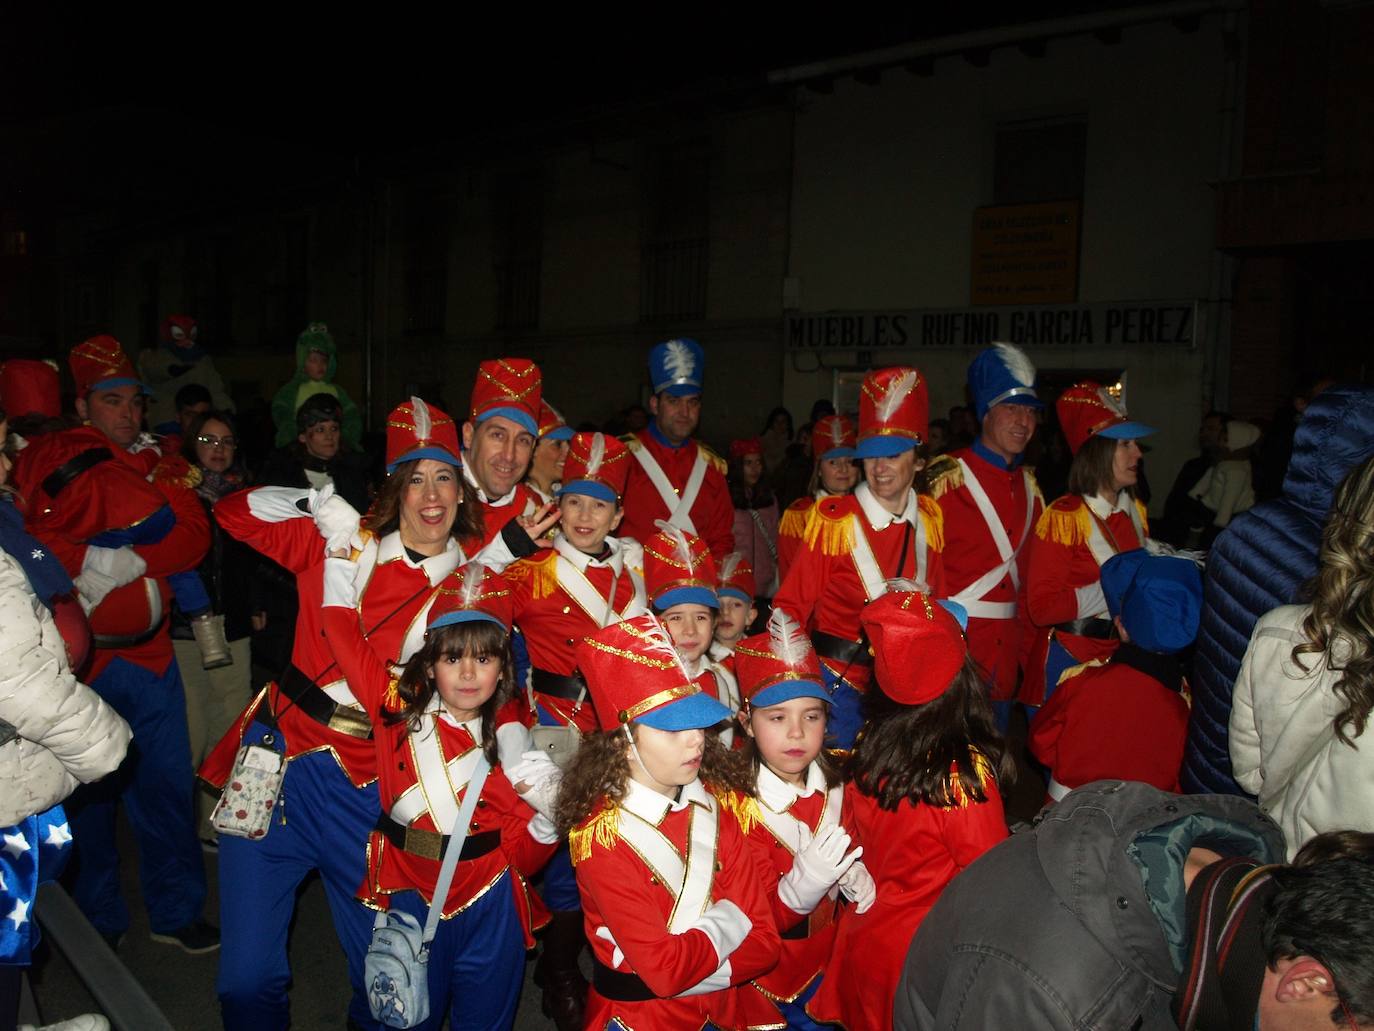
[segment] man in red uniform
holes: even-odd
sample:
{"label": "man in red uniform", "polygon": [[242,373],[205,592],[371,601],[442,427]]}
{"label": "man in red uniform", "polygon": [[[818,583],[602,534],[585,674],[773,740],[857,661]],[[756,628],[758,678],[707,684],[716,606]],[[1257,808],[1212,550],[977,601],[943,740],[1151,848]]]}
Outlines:
{"label": "man in red uniform", "polygon": [[538,366],[528,359],[504,358],[481,362],[472,392],[470,418],[462,427],[463,474],[482,502],[486,529],[484,543],[495,537],[512,518],[526,515],[539,507],[538,498],[523,481],[539,434],[538,418],[541,404],[542,378]]}
{"label": "man in red uniform", "polygon": [[[207,887],[194,816],[192,775],[183,686],[175,660],[166,617],[173,596],[166,577],[196,568],[209,546],[209,524],[194,490],[194,473],[180,456],[162,456],[155,439],[141,431],[146,389],[117,340],[101,335],[74,347],[69,360],[76,386],[76,411],[88,425],[54,435],[83,447],[79,455],[55,470],[28,470],[50,497],[95,462],[119,461],[149,480],[165,498],[176,524],[155,543],[124,544],[116,547],[86,546],[71,572],[88,607],[95,648],[86,677],[91,687],[130,724],[135,745],[119,774],[88,790],[73,811],[72,827],[79,856],[73,895],[93,925],[114,946],[129,928],[129,912],[120,892],[118,847],[115,840],[115,806],[122,799],[138,843],[142,886],[154,940],[178,945],[191,954],[218,949],[219,932],[200,917]],[[121,499],[104,498],[115,507]]]}
{"label": "man in red uniform", "polygon": [[857,457],[863,461],[866,480],[851,494],[824,498],[812,506],[801,547],[773,602],[809,630],[833,699],[828,733],[839,748],[850,748],[862,721],[860,699],[869,681],[873,661],[858,615],[865,604],[885,594],[892,579],[914,580],[934,598],[945,594],[941,508],[927,496],[917,494],[914,484],[925,463],[923,451],[928,425],[927,385],[915,368],[895,367],[874,371],[865,378],[861,392]]}
{"label": "man in red uniform", "polygon": [[705,540],[717,563],[734,549],[733,524],[734,512],[725,478],[726,462],[705,445],[691,438],[700,421],[704,355],[697,341],[681,337],[658,345],[649,354],[649,371],[654,394],[648,403],[654,420],[646,428],[623,438],[635,459],[626,487],[622,536],[645,542],[657,532],[655,522],[662,519]]}
{"label": "man in red uniform", "polygon": [[1033,472],[1021,466],[1023,454],[1036,428],[1036,411],[1043,406],[1035,391],[1036,368],[1020,349],[1001,342],[979,354],[969,366],[968,382],[982,431],[972,445],[935,459],[928,477],[931,495],[942,508],[946,539],[945,571],[951,599],[963,605],[969,616],[968,637],[970,654],[987,673],[1000,726],[1005,727],[1016,690],[1022,649],[1024,616],[1022,599],[1029,549],[1025,546],[1044,507]]}

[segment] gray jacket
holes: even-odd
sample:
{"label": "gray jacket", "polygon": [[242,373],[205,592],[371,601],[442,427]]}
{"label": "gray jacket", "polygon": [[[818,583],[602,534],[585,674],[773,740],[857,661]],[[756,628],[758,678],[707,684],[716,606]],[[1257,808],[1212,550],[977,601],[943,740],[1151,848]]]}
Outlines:
{"label": "gray jacket", "polygon": [[1042,815],[1034,829],[1016,835],[986,853],[951,883],[920,927],[909,953],[895,1001],[894,1026],[898,1029],[998,1029],[1175,1029],[1168,1008],[1187,949],[1182,866],[1190,848],[1202,844],[1224,854],[1251,856],[1265,863],[1283,860],[1282,832],[1250,802],[1232,796],[1176,796],[1139,783],[1104,781],[1081,787]]}

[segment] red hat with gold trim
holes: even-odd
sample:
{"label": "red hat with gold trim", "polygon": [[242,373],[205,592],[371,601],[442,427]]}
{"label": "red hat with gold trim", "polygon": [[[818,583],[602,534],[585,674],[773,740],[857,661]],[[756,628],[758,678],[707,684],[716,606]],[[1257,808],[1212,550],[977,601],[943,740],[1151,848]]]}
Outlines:
{"label": "red hat with gold trim", "polygon": [[730,711],[688,675],[667,631],[656,617],[648,614],[611,624],[586,638],[576,648],[577,664],[586,682],[601,729],[611,731],[635,721],[667,732],[708,728],[732,717]]}
{"label": "red hat with gold trim", "polygon": [[753,605],[756,592],[756,582],[754,572],[751,565],[740,552],[731,552],[724,557],[719,568],[716,591],[717,595],[729,594],[742,600],[748,604]]}
{"label": "red hat with gold trim", "polygon": [[490,417],[501,416],[513,421],[537,437],[540,432],[540,414],[542,399],[542,375],[537,365],[529,359],[517,358],[501,358],[480,362],[472,393],[470,421],[475,425]]}
{"label": "red hat with gold trim", "polygon": [[937,601],[919,591],[895,590],[881,596],[861,609],[860,619],[872,647],[876,680],[885,694],[899,703],[917,705],[932,701],[944,693],[964,664],[967,654],[967,644],[957,613],[948,604]]}
{"label": "red hat with gold trim", "polygon": [[735,672],[742,693],[749,705],[760,708],[779,704],[796,698],[807,697],[816,698],[829,703],[832,697],[824,688],[818,659],[811,643],[803,628],[782,609],[773,609],[766,632],[748,637],[738,642],[735,652]]}
{"label": "red hat with gold trim", "polygon": [[465,622],[488,621],[496,623],[508,630],[512,621],[514,601],[509,583],[503,575],[495,572],[480,562],[474,560],[451,573],[436,587],[436,596],[427,621],[427,629],[432,630]]}
{"label": "red hat with gold trim", "polygon": [[864,379],[861,390],[857,444],[854,455],[858,459],[892,457],[925,443],[928,433],[929,411],[927,387],[923,376],[914,367],[891,367],[870,372]]}
{"label": "red hat with gold trim", "polygon": [[682,530],[663,520],[657,520],[655,524],[661,531],[643,544],[645,585],[653,608],[660,612],[679,604],[697,604],[715,609],[719,607],[716,595],[716,567],[705,540]]}
{"label": "red hat with gold trim", "polygon": [[812,453],[817,461],[846,457],[853,458],[856,445],[856,431],[853,421],[842,415],[836,414],[823,417],[814,424],[811,434]]}
{"label": "red hat with gold trim", "polygon": [[413,396],[389,412],[386,427],[386,469],[389,475],[402,463],[410,460],[428,458],[458,466],[460,449],[456,425],[448,414],[417,397]]}
{"label": "red hat with gold trim", "polygon": [[541,398],[539,409],[538,430],[538,440],[550,439],[566,441],[572,438],[574,432],[559,411],[545,400]]}
{"label": "red hat with gold trim", "polygon": [[0,364],[0,406],[11,421],[29,415],[37,414],[49,418],[57,418],[61,415],[59,373],[56,364],[48,360],[26,359],[11,359]]}
{"label": "red hat with gold trim", "polygon": [[1111,394],[1104,386],[1092,381],[1085,381],[1074,385],[1063,392],[1055,403],[1060,426],[1072,454],[1076,454],[1087,440],[1094,436],[1130,440],[1150,435],[1156,432],[1154,428],[1129,420],[1124,404]]}
{"label": "red hat with gold trim", "polygon": [[77,396],[83,398],[96,390],[108,390],[125,386],[137,386],[142,393],[151,393],[150,389],[139,379],[137,371],[117,340],[110,335],[99,335],[86,340],[72,349],[69,356],[69,365],[75,381]]}
{"label": "red hat with gold trim", "polygon": [[761,440],[755,437],[732,440],[729,445],[730,459],[738,461],[749,455],[757,455],[761,457],[763,453]]}
{"label": "red hat with gold trim", "polygon": [[579,432],[572,436],[568,455],[564,465],[560,497],[565,494],[584,494],[615,504],[623,496],[630,466],[628,446],[616,437],[598,432]]}

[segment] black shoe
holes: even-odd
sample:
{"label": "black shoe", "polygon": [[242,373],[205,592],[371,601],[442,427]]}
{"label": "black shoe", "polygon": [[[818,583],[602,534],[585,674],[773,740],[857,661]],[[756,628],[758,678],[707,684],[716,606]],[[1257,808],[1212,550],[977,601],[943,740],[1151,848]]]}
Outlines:
{"label": "black shoe", "polygon": [[203,954],[220,949],[220,932],[218,928],[210,924],[202,918],[198,918],[191,923],[171,932],[163,933],[153,932],[150,936],[153,941],[177,945],[190,955]]}

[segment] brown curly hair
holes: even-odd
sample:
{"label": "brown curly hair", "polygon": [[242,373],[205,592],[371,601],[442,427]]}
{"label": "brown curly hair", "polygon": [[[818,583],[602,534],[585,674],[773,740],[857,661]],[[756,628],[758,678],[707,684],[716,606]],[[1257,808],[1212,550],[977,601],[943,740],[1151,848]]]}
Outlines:
{"label": "brown curly hair", "polygon": [[[1364,730],[1374,705],[1374,455],[1350,471],[1337,488],[1318,554],[1318,573],[1308,586],[1312,606],[1301,627],[1308,641],[1293,648],[1292,661],[1305,670],[1309,668],[1299,657],[1320,654],[1327,669],[1342,673],[1333,688],[1346,704],[1333,721],[1337,739],[1351,747]],[[1338,667],[1335,646],[1338,640],[1348,655]]]}
{"label": "brown curly hair", "polygon": [[[563,775],[555,810],[555,820],[560,836],[566,837],[568,833],[605,803],[616,804],[625,797],[631,773],[627,743],[621,729],[583,734],[576,754]],[[728,750],[715,734],[707,731],[699,778],[709,786],[733,790],[751,798],[754,794],[752,766],[742,753]],[[630,723],[631,735],[637,739],[638,723]]]}

